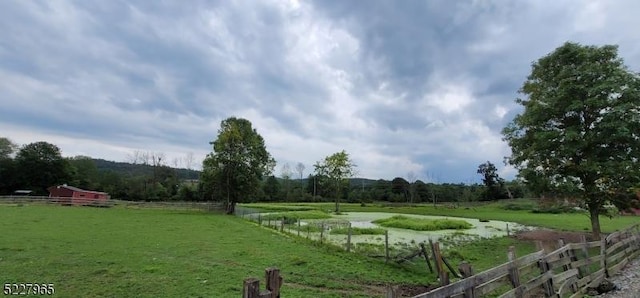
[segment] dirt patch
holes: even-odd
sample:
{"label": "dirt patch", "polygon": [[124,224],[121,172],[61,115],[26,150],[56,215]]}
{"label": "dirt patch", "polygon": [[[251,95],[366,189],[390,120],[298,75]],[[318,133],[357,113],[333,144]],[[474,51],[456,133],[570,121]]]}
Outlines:
{"label": "dirt patch", "polygon": [[548,252],[552,251],[558,248],[558,242],[561,238],[565,243],[574,243],[581,242],[582,236],[585,236],[587,241],[592,241],[592,236],[590,233],[582,232],[572,232],[558,231],[547,229],[537,229],[535,230],[518,232],[515,236],[516,239],[527,241],[541,241],[544,249]]}
{"label": "dirt patch", "polygon": [[438,287],[434,286],[415,285],[401,284],[394,287],[397,289],[396,292],[399,297],[411,297],[428,292]]}

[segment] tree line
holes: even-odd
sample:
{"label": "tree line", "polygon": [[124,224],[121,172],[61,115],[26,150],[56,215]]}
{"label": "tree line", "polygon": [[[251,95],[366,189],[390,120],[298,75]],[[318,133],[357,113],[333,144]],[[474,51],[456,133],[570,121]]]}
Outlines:
{"label": "tree line", "polygon": [[[7,138],[0,137],[0,195],[9,195],[18,190],[31,190],[33,195],[48,195],[47,188],[55,185],[66,184],[84,189],[107,192],[115,199],[139,201],[157,201],[176,200],[187,201],[226,200],[222,190],[206,178],[200,180],[201,172],[191,169],[193,157],[188,153],[181,162],[174,161],[166,162],[163,153],[136,151],[129,155],[129,162],[116,162],[84,156],[63,157],[59,148],[54,144],[39,142],[19,146]],[[288,163],[282,164],[278,177],[272,173],[259,180],[254,192],[236,200],[244,202],[322,202],[326,201],[360,203],[379,201],[403,203],[420,203],[465,202],[500,199],[505,197],[488,195],[485,185],[423,182],[410,172],[406,178],[398,177],[391,180],[380,179],[346,178],[342,181],[329,175],[337,171],[331,168],[331,162],[353,166],[346,163],[349,154],[341,150],[332,158],[322,160],[315,165],[313,173],[305,173],[305,165],[299,162],[292,168]],[[505,182],[516,198],[526,196],[525,186],[516,181]],[[174,167],[183,164],[184,168]]]}

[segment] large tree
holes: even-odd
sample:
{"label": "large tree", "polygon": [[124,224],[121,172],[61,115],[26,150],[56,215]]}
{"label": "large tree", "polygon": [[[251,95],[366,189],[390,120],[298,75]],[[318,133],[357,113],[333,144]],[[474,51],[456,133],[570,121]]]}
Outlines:
{"label": "large tree", "polygon": [[600,229],[599,216],[606,201],[621,193],[627,192],[638,183],[638,160],[640,153],[640,76],[627,68],[617,54],[617,46],[585,46],[574,43],[566,43],[533,64],[532,71],[519,91],[526,96],[515,101],[525,108],[503,130],[504,138],[512,148],[512,155],[506,159],[520,171],[519,175],[540,192],[571,193],[582,198],[590,214],[593,236],[599,239]]}
{"label": "large tree", "polygon": [[477,171],[478,174],[482,175],[482,180],[485,187],[482,197],[485,201],[505,199],[509,197],[508,196],[504,183],[504,179],[500,178],[497,172],[497,169],[494,164],[488,161],[479,165]]}
{"label": "large tree", "polygon": [[343,150],[326,157],[324,160],[318,162],[314,165],[317,176],[327,177],[330,182],[335,194],[335,212],[339,214],[339,203],[341,191],[346,186],[347,179],[353,177],[355,173],[355,165],[347,153]]}
{"label": "large tree", "polygon": [[219,193],[226,202],[226,211],[229,215],[234,213],[236,203],[248,200],[250,196],[256,193],[264,176],[271,174],[276,163],[266,148],[264,140],[252,126],[251,122],[245,119],[232,117],[221,122],[221,127],[218,132],[218,138],[209,143],[213,145],[213,152],[207,155],[203,162],[203,171],[201,179],[201,183],[218,186],[219,190],[214,191]]}
{"label": "large tree", "polygon": [[46,189],[57,184],[66,183],[71,179],[71,167],[67,159],[63,158],[59,148],[55,145],[45,142],[36,142],[24,146],[18,152],[15,158],[15,168],[17,185],[22,188],[32,190],[37,194],[43,195],[47,193]]}

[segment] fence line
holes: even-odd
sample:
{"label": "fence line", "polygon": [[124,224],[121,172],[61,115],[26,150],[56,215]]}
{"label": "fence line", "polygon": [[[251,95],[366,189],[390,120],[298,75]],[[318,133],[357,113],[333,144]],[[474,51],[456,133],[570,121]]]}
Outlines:
{"label": "fence line", "polygon": [[459,267],[465,278],[455,282],[425,293],[414,296],[413,298],[470,297],[481,297],[488,294],[497,294],[504,293],[500,297],[510,298],[515,297],[540,296],[549,297],[579,297],[585,293],[591,288],[597,287],[604,279],[612,276],[619,271],[631,260],[640,254],[640,224],[635,224],[623,230],[611,234],[599,241],[588,242],[583,237],[582,242],[565,244],[560,240],[558,249],[547,254],[541,249],[537,252],[517,258],[512,248],[508,253],[509,262],[503,264],[474,275],[466,263]]}
{"label": "fence line", "polygon": [[0,204],[32,204],[36,203],[41,204],[74,205],[101,207],[105,207],[122,206],[126,208],[147,208],[193,210],[216,211],[224,210],[224,204],[220,202],[201,202],[179,201],[155,201],[151,202],[141,201],[129,201],[112,199],[104,200],[97,200],[92,198],[72,197],[59,197],[37,196],[0,196]]}

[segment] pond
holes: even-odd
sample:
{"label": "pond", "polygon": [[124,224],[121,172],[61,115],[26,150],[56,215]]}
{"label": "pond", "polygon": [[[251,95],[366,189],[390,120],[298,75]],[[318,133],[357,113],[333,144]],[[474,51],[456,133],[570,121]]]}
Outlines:
{"label": "pond", "polygon": [[[319,223],[324,221],[328,222],[327,227],[330,228],[337,225],[343,226],[350,222],[352,227],[367,228],[372,228],[379,227],[388,230],[390,245],[414,244],[431,240],[435,242],[440,241],[443,237],[452,236],[469,239],[479,237],[486,238],[507,236],[507,229],[511,233],[528,228],[525,226],[511,222],[497,221],[481,222],[477,219],[443,216],[433,216],[375,212],[350,212],[339,215],[332,215],[332,220],[312,220],[304,221],[303,224]],[[450,219],[463,220],[473,225],[473,228],[460,230],[418,231],[413,230],[396,228],[382,227],[371,221],[391,217],[396,215],[424,219]],[[361,243],[384,244],[384,235],[353,235],[351,242],[355,244]],[[346,243],[346,235],[325,233],[324,238],[336,244],[343,245]]]}

